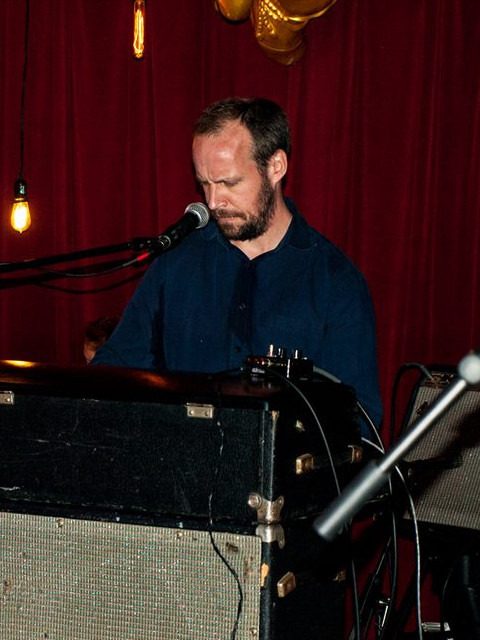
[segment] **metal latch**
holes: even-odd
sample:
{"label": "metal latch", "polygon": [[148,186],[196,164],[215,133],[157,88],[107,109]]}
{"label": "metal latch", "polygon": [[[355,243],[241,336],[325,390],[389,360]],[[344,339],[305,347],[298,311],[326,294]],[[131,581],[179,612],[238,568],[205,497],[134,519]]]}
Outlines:
{"label": "metal latch", "polygon": [[257,511],[257,519],[260,524],[275,524],[280,522],[280,517],[281,511],[284,505],[284,497],[280,496],[274,501],[269,501],[264,498],[258,493],[251,493],[248,498],[248,505]]}
{"label": "metal latch", "polygon": [[11,391],[0,391],[0,405],[13,405],[14,403],[14,393]]}
{"label": "metal latch", "polygon": [[283,598],[285,597],[295,589],[297,585],[296,578],[294,574],[289,571],[277,582],[277,591],[278,597]]}
{"label": "metal latch", "polygon": [[295,463],[295,471],[296,475],[302,475],[316,470],[315,458],[311,453],[307,453],[301,455],[296,458]]}
{"label": "metal latch", "polygon": [[192,418],[213,419],[214,409],[213,405],[207,404],[186,403],[187,415],[188,418]]}
{"label": "metal latch", "polygon": [[275,542],[278,544],[279,548],[283,549],[285,545],[285,533],[282,525],[278,524],[270,525],[260,524],[256,527],[255,534],[263,540],[261,541],[267,544],[272,544]]}

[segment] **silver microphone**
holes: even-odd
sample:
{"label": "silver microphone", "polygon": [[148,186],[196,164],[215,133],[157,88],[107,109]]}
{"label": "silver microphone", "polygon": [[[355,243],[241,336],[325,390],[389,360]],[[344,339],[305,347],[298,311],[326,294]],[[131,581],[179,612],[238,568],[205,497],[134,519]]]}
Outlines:
{"label": "silver microphone", "polygon": [[202,228],[206,226],[210,218],[210,212],[207,206],[202,203],[196,202],[187,205],[183,216],[175,223],[169,227],[159,236],[157,241],[162,250],[166,250],[177,244],[187,235],[194,230]]}

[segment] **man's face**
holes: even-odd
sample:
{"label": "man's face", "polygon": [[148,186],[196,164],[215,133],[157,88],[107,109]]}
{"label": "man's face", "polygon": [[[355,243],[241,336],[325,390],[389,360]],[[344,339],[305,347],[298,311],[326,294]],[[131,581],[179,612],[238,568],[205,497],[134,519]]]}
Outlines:
{"label": "man's face", "polygon": [[96,343],[85,341],[84,344],[84,349],[83,349],[85,360],[87,364],[90,364],[94,357],[96,353],[98,346]]}
{"label": "man's face", "polygon": [[198,181],[203,188],[206,201],[216,222],[224,236],[230,240],[244,241],[260,237],[269,227],[274,212],[275,198],[274,188],[268,177],[267,171],[260,172],[252,156],[252,141],[250,133],[243,125],[236,122],[227,124],[219,134],[212,136],[201,135],[194,138],[193,145],[193,161]]}

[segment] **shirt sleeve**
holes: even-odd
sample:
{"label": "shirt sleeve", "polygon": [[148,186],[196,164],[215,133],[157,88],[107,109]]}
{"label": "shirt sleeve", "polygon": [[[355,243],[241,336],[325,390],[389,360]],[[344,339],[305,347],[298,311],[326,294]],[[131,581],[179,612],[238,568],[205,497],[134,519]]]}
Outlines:
{"label": "shirt sleeve", "polygon": [[368,414],[375,426],[379,426],[382,416],[382,406],[378,375],[376,339],[376,324],[373,304],[367,283],[359,272],[352,271],[340,278],[333,278],[332,289],[325,338],[324,360],[325,368],[335,374],[341,381],[354,387],[358,399]]}
{"label": "shirt sleeve", "polygon": [[126,307],[119,323],[107,342],[99,348],[91,364],[146,369],[160,368],[157,330],[158,320],[159,302],[161,297],[162,283],[161,271],[157,260],[148,269]]}

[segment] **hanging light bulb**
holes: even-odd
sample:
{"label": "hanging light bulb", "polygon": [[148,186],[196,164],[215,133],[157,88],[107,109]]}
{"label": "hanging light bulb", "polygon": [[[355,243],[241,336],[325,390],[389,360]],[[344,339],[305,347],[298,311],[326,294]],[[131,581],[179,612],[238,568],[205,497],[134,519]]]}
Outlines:
{"label": "hanging light bulb", "polygon": [[145,22],[146,0],[134,0],[134,24],[133,47],[134,58],[140,59],[144,57],[145,39]]}
{"label": "hanging light bulb", "polygon": [[26,13],[25,18],[24,60],[22,86],[20,121],[20,167],[19,176],[14,185],[14,200],[11,213],[10,222],[13,229],[21,233],[29,228],[31,224],[31,219],[28,202],[27,193],[27,184],[23,177],[24,149],[24,139],[25,101],[27,70],[28,50],[28,37],[30,0],[25,0]]}
{"label": "hanging light bulb", "polygon": [[14,201],[11,214],[11,225],[13,229],[21,233],[29,228],[31,224],[31,219],[27,195],[27,184],[25,180],[19,177],[14,184]]}

